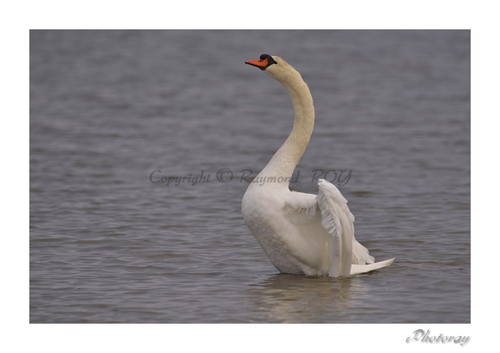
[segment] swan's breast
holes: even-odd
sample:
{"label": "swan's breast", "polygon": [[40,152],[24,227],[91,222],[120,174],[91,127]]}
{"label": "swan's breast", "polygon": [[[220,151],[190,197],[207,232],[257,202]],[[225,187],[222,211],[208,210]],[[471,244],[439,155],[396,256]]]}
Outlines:
{"label": "swan's breast", "polygon": [[293,256],[294,251],[289,246],[286,235],[287,235],[288,221],[284,219],[282,213],[283,205],[278,196],[271,191],[261,188],[249,187],[242,200],[242,214],[246,224],[265,252],[274,266],[282,273],[303,274],[304,272],[297,258]]}

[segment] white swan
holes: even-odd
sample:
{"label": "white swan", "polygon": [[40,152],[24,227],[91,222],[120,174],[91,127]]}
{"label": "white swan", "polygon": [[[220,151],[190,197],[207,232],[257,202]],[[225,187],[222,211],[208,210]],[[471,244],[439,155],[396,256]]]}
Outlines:
{"label": "white swan", "polygon": [[314,111],[313,100],[307,85],[297,71],[280,57],[262,54],[259,60],[250,60],[245,63],[259,68],[281,83],[287,90],[291,98],[295,112],[295,118],[292,132],[264,169],[256,177],[259,182],[252,182],[244,195],[242,202],[242,214],[245,222],[260,244],[274,266],[282,273],[338,277],[364,273],[390,265],[395,258],[376,263],[365,247],[354,239],[354,217],[349,210],[346,200],[335,186],[327,181],[320,179],[318,183],[319,191],[317,195],[289,191],[288,185],[293,172],[308,144],[314,125]]}

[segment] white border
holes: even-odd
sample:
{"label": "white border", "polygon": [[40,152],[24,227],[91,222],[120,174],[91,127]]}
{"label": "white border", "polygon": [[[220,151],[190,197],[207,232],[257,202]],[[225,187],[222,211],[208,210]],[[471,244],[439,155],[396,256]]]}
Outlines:
{"label": "white border", "polygon": [[[17,348],[11,351],[64,352],[100,352],[109,351],[132,352],[201,351],[212,349],[225,352],[298,351],[312,351],[337,352],[341,350],[384,349],[384,351],[462,349],[450,344],[440,345],[408,344],[404,341],[417,329],[430,329],[433,334],[468,335],[472,338],[467,346],[475,349],[495,347],[494,321],[498,313],[495,290],[498,241],[498,205],[491,200],[498,200],[498,131],[496,122],[500,119],[497,105],[499,75],[498,32],[494,25],[499,22],[494,2],[450,1],[307,1],[297,2],[272,0],[235,2],[231,1],[105,1],[82,2],[56,1],[21,1],[4,4],[2,14],[9,21],[3,22],[0,37],[1,56],[2,186],[7,193],[3,200],[2,255],[2,292],[3,321],[6,327],[3,345]],[[407,324],[403,325],[91,325],[47,325],[29,324],[29,254],[28,250],[29,222],[29,134],[29,49],[29,29],[155,29],[188,28],[204,29],[217,28],[240,29],[255,28],[274,29],[472,29],[472,300],[472,324],[446,325]]]}

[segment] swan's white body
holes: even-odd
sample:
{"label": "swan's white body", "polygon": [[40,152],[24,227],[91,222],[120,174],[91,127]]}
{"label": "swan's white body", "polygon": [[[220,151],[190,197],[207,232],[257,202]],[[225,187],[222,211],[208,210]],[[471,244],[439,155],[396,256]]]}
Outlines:
{"label": "swan's white body", "polygon": [[314,125],[314,109],[312,97],[307,85],[296,70],[282,59],[276,56],[268,56],[272,64],[268,64],[267,60],[251,61],[246,63],[259,67],[282,84],[290,95],[295,111],[295,119],[292,132],[264,169],[257,176],[259,183],[251,183],[242,199],[242,214],[245,222],[260,244],[274,266],[283,273],[338,277],[368,272],[391,264],[394,259],[374,263],[374,258],[370,256],[368,250],[354,239],[354,217],[349,210],[346,200],[334,185],[322,179],[318,183],[319,191],[317,195],[289,191],[289,182],[293,172],[308,144]]}

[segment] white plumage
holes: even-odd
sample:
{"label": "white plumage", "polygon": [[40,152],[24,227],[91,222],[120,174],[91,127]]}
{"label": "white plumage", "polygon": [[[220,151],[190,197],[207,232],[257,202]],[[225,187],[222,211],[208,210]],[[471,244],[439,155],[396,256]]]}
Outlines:
{"label": "white plumage", "polygon": [[374,263],[374,258],[370,256],[368,250],[354,239],[354,218],[347,205],[347,201],[334,185],[322,179],[318,181],[318,195],[289,191],[289,181],[293,172],[308,144],[314,125],[314,108],[310,91],[298,72],[280,57],[263,54],[259,60],[251,60],[246,63],[260,68],[277,80],[286,88],[291,97],[295,112],[295,118],[293,130],[285,142],[258,176],[258,180],[266,180],[266,183],[251,183],[242,199],[242,214],[245,222],[260,244],[272,263],[280,272],[286,273],[336,277],[352,275],[371,271],[391,264],[394,259]]}

